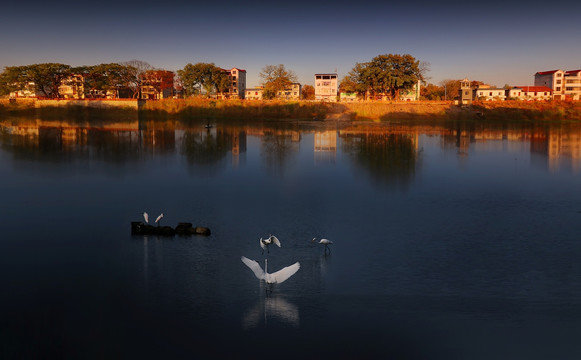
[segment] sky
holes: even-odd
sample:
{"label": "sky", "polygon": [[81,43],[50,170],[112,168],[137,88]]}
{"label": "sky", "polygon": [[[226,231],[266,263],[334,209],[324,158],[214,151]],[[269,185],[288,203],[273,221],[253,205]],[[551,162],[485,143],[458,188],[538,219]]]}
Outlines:
{"label": "sky", "polygon": [[247,88],[260,84],[259,72],[266,64],[282,64],[297,74],[299,83],[313,85],[315,73],[336,72],[341,79],[359,62],[365,62],[380,54],[410,54],[418,60],[429,63],[428,82],[438,84],[444,80],[469,78],[501,87],[507,84],[515,86],[533,85],[535,72],[558,69],[569,70],[581,69],[581,0],[571,4],[561,2],[537,4],[521,1],[416,1],[412,2],[330,1],[249,1],[227,2],[207,1],[202,4],[177,0],[126,2],[109,0],[85,2],[72,1],[44,2],[34,1],[11,1],[0,8],[0,67],[56,62],[74,66],[127,61],[135,59],[147,62],[156,68],[177,71],[189,63],[212,62],[223,68],[235,67],[247,70]]}

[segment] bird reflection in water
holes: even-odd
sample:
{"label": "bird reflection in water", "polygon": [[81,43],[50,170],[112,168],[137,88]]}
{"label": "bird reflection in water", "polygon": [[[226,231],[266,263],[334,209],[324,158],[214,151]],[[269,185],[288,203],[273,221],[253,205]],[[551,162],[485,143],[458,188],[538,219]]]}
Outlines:
{"label": "bird reflection in water", "polygon": [[256,305],[248,309],[244,314],[242,320],[243,327],[246,329],[254,328],[260,325],[262,318],[265,329],[268,325],[268,321],[274,319],[298,328],[300,320],[299,314],[299,310],[297,306],[289,302],[280,296],[267,296],[260,298]]}

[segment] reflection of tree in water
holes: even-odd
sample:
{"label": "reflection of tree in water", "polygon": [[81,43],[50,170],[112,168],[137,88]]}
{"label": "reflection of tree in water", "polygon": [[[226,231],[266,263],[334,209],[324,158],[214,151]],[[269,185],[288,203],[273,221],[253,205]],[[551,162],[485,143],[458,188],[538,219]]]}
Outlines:
{"label": "reflection of tree in water", "polygon": [[182,153],[190,164],[206,168],[215,170],[220,163],[225,159],[228,152],[232,147],[232,135],[224,131],[196,130],[189,130],[184,133],[182,144]]}
{"label": "reflection of tree in water", "polygon": [[264,159],[268,170],[271,172],[282,174],[292,154],[298,154],[299,138],[298,132],[288,131],[278,131],[276,132],[265,132],[262,140],[261,155]]}
{"label": "reflection of tree in water", "polygon": [[352,134],[342,135],[342,146],[343,152],[347,153],[355,158],[355,165],[369,173],[369,174],[376,184],[392,186],[400,186],[406,188],[414,177],[415,169],[417,160],[416,141],[415,135],[401,134],[377,133],[368,134],[370,133],[357,134]]}
{"label": "reflection of tree in water", "polygon": [[108,162],[121,163],[138,160],[140,145],[137,131],[107,131],[95,129],[78,128],[50,127],[39,126],[27,129],[20,129],[21,133],[9,133],[5,128],[2,132],[1,143],[3,149],[10,151],[16,158],[56,163],[73,161],[80,159],[102,160]]}

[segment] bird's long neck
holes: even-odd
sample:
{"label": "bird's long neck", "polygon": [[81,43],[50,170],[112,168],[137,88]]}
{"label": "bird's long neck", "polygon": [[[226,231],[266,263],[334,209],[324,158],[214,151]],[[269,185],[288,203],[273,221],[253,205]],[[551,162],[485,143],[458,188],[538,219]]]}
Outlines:
{"label": "bird's long neck", "polygon": [[269,272],[267,270],[267,259],[265,259],[265,273]]}

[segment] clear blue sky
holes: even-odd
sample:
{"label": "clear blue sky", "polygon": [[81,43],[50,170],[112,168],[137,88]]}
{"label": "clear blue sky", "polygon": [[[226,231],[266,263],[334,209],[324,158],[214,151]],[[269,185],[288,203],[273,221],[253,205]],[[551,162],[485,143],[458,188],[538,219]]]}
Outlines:
{"label": "clear blue sky", "polygon": [[428,81],[436,84],[445,79],[458,79],[466,77],[495,85],[532,85],[535,72],[560,68],[566,70],[581,69],[581,2],[532,4],[528,2],[492,1],[453,2],[421,1],[393,4],[362,1],[289,1],[282,5],[272,1],[207,2],[202,5],[174,0],[150,2],[142,1],[129,4],[107,0],[82,3],[65,0],[56,2],[12,1],[0,8],[0,67],[48,62],[60,62],[74,66],[127,61],[133,59],[145,61],[156,67],[175,71],[184,67],[187,63],[212,62],[223,68],[239,67],[247,70],[247,87],[258,85],[260,69],[267,64],[282,64],[296,72],[302,84],[314,84],[313,73],[338,71],[341,78],[358,62],[364,62],[379,54],[410,54],[419,60],[431,63]]}

